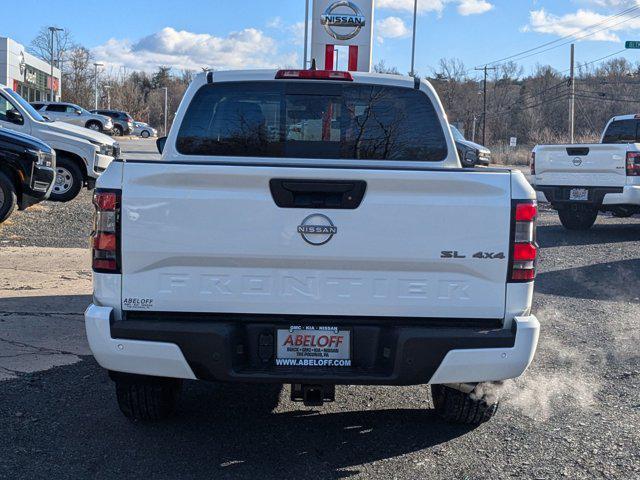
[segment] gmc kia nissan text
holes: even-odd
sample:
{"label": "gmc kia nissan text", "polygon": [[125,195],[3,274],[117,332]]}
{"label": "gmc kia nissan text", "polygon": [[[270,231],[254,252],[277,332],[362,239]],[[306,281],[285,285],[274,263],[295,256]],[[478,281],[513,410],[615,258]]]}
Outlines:
{"label": "gmc kia nissan text", "polygon": [[88,340],[97,361],[111,373],[121,411],[130,418],[148,420],[163,418],[174,410],[182,378],[231,382],[290,383],[292,399],[312,406],[333,400],[335,384],[392,385],[432,384],[435,408],[450,421],[477,423],[490,419],[498,405],[477,386],[520,376],[534,358],[540,325],[531,310],[537,251],[535,232],[537,209],[534,192],[520,172],[494,169],[461,170],[454,141],[441,104],[430,84],[405,77],[359,73],[287,70],[273,71],[212,72],[198,75],[185,95],[168,139],[159,139],[162,161],[115,161],[100,178],[94,198],[96,217],[93,235],[94,302],[85,313]]}

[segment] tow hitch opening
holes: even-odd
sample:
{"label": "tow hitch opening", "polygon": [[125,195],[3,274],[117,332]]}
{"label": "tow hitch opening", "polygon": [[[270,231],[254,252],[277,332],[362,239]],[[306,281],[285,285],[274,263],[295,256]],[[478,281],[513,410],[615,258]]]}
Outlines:
{"label": "tow hitch opening", "polygon": [[326,402],[335,402],[335,385],[294,384],[291,384],[291,401],[296,402],[303,402],[304,405],[310,407],[322,406]]}

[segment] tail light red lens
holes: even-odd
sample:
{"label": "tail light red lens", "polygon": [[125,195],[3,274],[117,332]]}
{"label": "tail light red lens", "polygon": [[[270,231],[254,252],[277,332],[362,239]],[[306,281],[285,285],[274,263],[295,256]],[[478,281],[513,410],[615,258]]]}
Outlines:
{"label": "tail light red lens", "polygon": [[120,245],[120,202],[121,196],[119,191],[114,191],[96,190],[93,199],[93,203],[95,208],[94,221],[94,229],[91,235],[92,257],[92,266],[94,271],[100,273],[120,273],[120,256],[119,251]]}
{"label": "tail light red lens", "polygon": [[640,152],[627,152],[626,163],[626,172],[627,176],[640,176]]}
{"label": "tail light red lens", "polygon": [[531,171],[531,175],[535,175],[536,173],[535,166],[535,162],[536,156],[535,152],[532,152],[531,156],[530,167]]}
{"label": "tail light red lens", "polygon": [[538,210],[536,201],[514,201],[512,220],[512,240],[509,279],[510,282],[529,282],[534,280],[536,275],[536,265],[538,249],[536,242],[536,226]]}

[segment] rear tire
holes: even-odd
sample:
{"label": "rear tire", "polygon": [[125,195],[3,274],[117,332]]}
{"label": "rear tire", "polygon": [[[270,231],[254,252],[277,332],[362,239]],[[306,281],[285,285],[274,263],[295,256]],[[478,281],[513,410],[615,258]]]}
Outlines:
{"label": "rear tire", "polygon": [[180,379],[174,379],[127,374],[118,374],[115,379],[117,402],[123,415],[133,421],[150,422],[159,421],[168,418],[175,412],[182,383]]}
{"label": "rear tire", "polygon": [[84,183],[84,176],[81,170],[74,161],[66,157],[59,157],[56,162],[56,177],[54,186],[49,198],[51,201],[62,202],[66,202],[74,199],[79,193]]}
{"label": "rear tire", "polygon": [[628,218],[634,215],[635,211],[631,209],[623,207],[617,207],[611,211],[612,215],[617,218]]}
{"label": "rear tire", "polygon": [[148,138],[150,137],[150,133],[146,130],[143,130],[141,133],[141,137],[144,138]]}
{"label": "rear tire", "polygon": [[564,227],[569,230],[587,230],[591,228],[595,222],[598,214],[598,209],[593,207],[573,208],[569,207],[558,210],[558,214],[561,222]]}
{"label": "rear tire", "polygon": [[124,134],[124,132],[121,126],[117,125],[114,125],[113,130],[112,129],[113,136],[123,136]]}
{"label": "rear tire", "polygon": [[0,223],[1,223],[8,219],[16,207],[17,201],[17,197],[15,188],[11,180],[4,174],[0,172]]}
{"label": "rear tire", "polygon": [[479,393],[478,386],[474,391],[467,393],[442,385],[431,385],[432,395],[434,407],[437,413],[446,421],[452,423],[472,425],[477,425],[485,422],[491,419],[497,411],[499,402],[494,398],[489,398],[487,395]]}

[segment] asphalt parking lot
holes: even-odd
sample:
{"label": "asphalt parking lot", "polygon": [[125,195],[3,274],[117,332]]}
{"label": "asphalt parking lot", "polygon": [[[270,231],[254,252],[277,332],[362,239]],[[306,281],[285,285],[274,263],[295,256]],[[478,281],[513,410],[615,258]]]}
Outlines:
{"label": "asphalt parking lot", "polygon": [[[392,388],[338,387],[336,402],[315,410],[289,402],[288,387],[186,384],[178,417],[160,425],[131,424],[119,413],[110,380],[92,358],[85,340],[82,312],[90,301],[91,279],[87,250],[92,215],[91,196],[86,191],[69,204],[44,203],[12,217],[0,230],[0,478],[167,478],[465,478],[640,478],[640,351],[640,252],[640,218],[622,219],[601,216],[593,229],[585,233],[564,231],[554,212],[543,208],[537,237],[542,248],[534,309],[543,326],[537,357],[524,377],[503,387],[504,403],[495,419],[477,428],[454,427],[439,420],[431,410],[428,387]],[[123,141],[128,158],[153,154],[153,140]]]}

